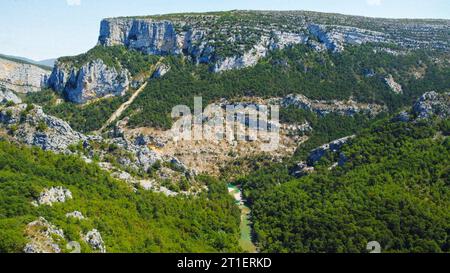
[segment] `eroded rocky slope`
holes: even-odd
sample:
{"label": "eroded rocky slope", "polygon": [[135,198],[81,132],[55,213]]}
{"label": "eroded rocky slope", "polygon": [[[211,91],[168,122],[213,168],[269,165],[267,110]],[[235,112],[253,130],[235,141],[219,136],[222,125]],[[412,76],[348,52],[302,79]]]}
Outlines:
{"label": "eroded rocky slope", "polygon": [[[112,130],[106,138],[94,135],[85,135],[74,130],[65,121],[50,115],[45,114],[42,107],[35,105],[20,104],[0,107],[0,130],[12,140],[19,143],[37,147],[47,151],[66,154],[77,154],[89,163],[96,161],[100,167],[106,170],[116,177],[131,184],[141,184],[149,190],[165,192],[169,196],[178,194],[160,186],[161,181],[167,179],[192,179],[193,172],[174,156],[161,153],[150,147],[150,143],[143,139],[132,140],[125,138],[123,132]],[[151,179],[146,175],[154,169]],[[189,186],[185,192],[189,194]],[[160,166],[155,169],[155,165]]]}
{"label": "eroded rocky slope", "polygon": [[7,90],[11,90],[20,93],[37,92],[46,87],[48,78],[50,75],[50,71],[34,65],[22,62],[5,59],[0,57],[0,88]]}

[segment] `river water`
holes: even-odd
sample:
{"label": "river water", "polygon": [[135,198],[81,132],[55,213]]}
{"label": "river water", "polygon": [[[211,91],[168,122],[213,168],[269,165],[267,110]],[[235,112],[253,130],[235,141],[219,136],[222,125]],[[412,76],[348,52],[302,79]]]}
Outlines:
{"label": "river water", "polygon": [[228,190],[235,200],[241,211],[241,217],[240,230],[241,234],[240,238],[239,243],[241,247],[245,252],[252,253],[257,253],[257,249],[252,240],[252,231],[250,217],[251,212],[250,208],[246,206],[244,201],[242,192],[240,186],[236,186],[229,184],[228,186]]}

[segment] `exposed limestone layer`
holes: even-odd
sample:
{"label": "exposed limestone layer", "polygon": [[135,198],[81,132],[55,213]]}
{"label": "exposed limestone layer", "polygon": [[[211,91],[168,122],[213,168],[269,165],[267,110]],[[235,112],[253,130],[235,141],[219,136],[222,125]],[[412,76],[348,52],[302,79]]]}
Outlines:
{"label": "exposed limestone layer", "polygon": [[61,253],[61,249],[57,241],[65,240],[64,232],[56,227],[50,223],[44,218],[40,217],[39,219],[35,221],[28,224],[26,228],[25,233],[29,241],[23,249],[24,253]]}
{"label": "exposed limestone layer", "polygon": [[22,63],[4,59],[0,57],[0,87],[14,91],[20,93],[39,92],[42,88],[46,87],[48,78],[51,72],[40,67],[34,65]]}
{"label": "exposed limestone layer", "polygon": [[[152,19],[114,18],[102,20],[99,40],[99,44],[107,46],[123,45],[131,49],[135,49],[148,54],[161,55],[172,55],[185,54],[192,58],[198,63],[213,63],[215,72],[237,69],[253,66],[271,50],[282,49],[290,45],[307,44],[319,49],[324,48],[334,52],[339,52],[343,50],[345,45],[361,44],[371,42],[387,42],[386,34],[362,29],[346,27],[330,27],[319,25],[305,25],[296,32],[288,32],[281,29],[273,29],[260,35],[258,41],[248,49],[241,50],[240,54],[228,56],[217,56],[216,51],[216,41],[211,29],[191,26],[186,22],[164,20],[160,21]],[[227,43],[238,44],[242,39],[239,34],[229,37]],[[184,26],[185,31],[176,29],[179,24]],[[315,37],[319,43],[310,39],[310,36]]]}
{"label": "exposed limestone layer", "polygon": [[36,205],[46,205],[51,206],[55,203],[63,203],[67,201],[65,200],[69,200],[72,199],[72,195],[71,191],[62,187],[54,187],[49,189],[45,189],[40,195],[36,202]]}
{"label": "exposed limestone layer", "polygon": [[202,14],[181,14],[158,16],[118,18],[103,19],[100,30],[99,44],[106,46],[124,45],[129,48],[149,54],[160,55],[177,55],[182,54],[187,56],[197,63],[210,63],[216,72],[253,66],[270,51],[298,44],[308,45],[319,51],[326,50],[337,53],[342,51],[348,46],[368,43],[389,44],[396,44],[408,49],[425,48],[440,49],[449,47],[446,37],[448,25],[447,21],[438,21],[434,22],[422,21],[407,23],[399,20],[377,19],[296,11],[282,12],[234,11],[226,13]]}
{"label": "exposed limestone layer", "polygon": [[385,81],[388,86],[394,93],[398,94],[402,94],[403,92],[403,88],[400,84],[396,82],[392,75],[388,75],[385,79]]}
{"label": "exposed limestone layer", "polygon": [[0,90],[0,103],[6,103],[11,102],[17,104],[22,103],[22,100],[15,94],[11,91],[7,90],[3,91]]}
{"label": "exposed limestone layer", "polygon": [[84,236],[82,236],[83,240],[92,247],[92,249],[100,253],[106,253],[106,248],[104,242],[100,233],[97,229],[94,229],[90,231]]}
{"label": "exposed limestone layer", "polygon": [[85,103],[90,100],[100,98],[107,96],[123,96],[128,89],[130,81],[130,76],[128,71],[124,69],[118,70],[114,67],[108,67],[101,59],[97,59],[85,64],[79,69],[73,67],[68,64],[57,61],[48,82],[49,86],[53,89],[65,95],[66,98],[71,101],[77,103]]}
{"label": "exposed limestone layer", "polygon": [[71,128],[69,124],[62,120],[44,113],[40,106],[29,107],[25,104],[21,104],[19,105],[13,106],[0,110],[0,126],[8,128],[11,130],[11,135],[20,142],[25,144],[39,147],[43,149],[63,153],[67,152],[70,145],[77,144],[81,141],[85,141],[89,138],[75,131]]}
{"label": "exposed limestone layer", "polygon": [[308,159],[310,165],[314,165],[315,163],[319,161],[325,156],[327,152],[331,152],[335,153],[339,152],[342,147],[352,139],[356,137],[353,135],[354,136],[350,136],[343,138],[339,139],[324,145],[312,151],[311,152]]}
{"label": "exposed limestone layer", "polygon": [[327,49],[333,52],[342,52],[346,45],[360,45],[366,43],[382,43],[391,42],[391,41],[386,34],[382,33],[354,27],[336,26],[332,26],[311,24],[308,28],[310,33],[320,42],[324,44]]}
{"label": "exposed limestone layer", "polygon": [[338,100],[327,101],[311,100],[303,95],[299,94],[292,94],[287,96],[280,100],[280,104],[284,107],[288,107],[293,106],[301,109],[310,111],[315,112],[321,116],[326,115],[332,113],[336,113],[344,115],[350,116],[354,115],[358,113],[365,113],[374,116],[384,111],[386,107],[380,105],[374,104],[360,103],[352,100],[344,101],[336,101]]}
{"label": "exposed limestone layer", "polygon": [[450,93],[446,93],[440,94],[436,92],[432,91],[426,93],[420,97],[413,107],[413,114],[419,119],[427,119],[434,116],[437,116],[441,118],[446,118],[450,117]]}

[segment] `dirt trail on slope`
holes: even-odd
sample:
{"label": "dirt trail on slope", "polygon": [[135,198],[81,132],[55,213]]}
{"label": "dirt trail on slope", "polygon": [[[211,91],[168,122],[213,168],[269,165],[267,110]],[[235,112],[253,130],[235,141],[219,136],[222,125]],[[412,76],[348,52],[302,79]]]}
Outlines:
{"label": "dirt trail on slope", "polygon": [[[102,132],[116,120],[120,117],[123,113],[134,101],[145,89],[148,84],[148,81],[146,81],[130,98],[127,102],[123,103],[112,115],[107,121],[97,132],[97,133],[101,133]],[[152,75],[156,70],[161,64],[161,63],[163,59],[162,57],[152,68]]]}
{"label": "dirt trail on slope", "polygon": [[123,103],[112,115],[108,120],[102,127],[102,128],[97,131],[100,133],[102,132],[110,125],[121,116],[126,109],[130,106],[139,95],[146,87],[148,83],[149,82],[145,82],[130,98],[127,102]]}

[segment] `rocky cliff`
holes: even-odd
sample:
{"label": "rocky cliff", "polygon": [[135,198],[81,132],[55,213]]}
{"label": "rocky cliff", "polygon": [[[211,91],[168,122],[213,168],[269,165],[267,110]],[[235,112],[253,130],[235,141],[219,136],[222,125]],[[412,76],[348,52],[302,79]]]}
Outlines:
{"label": "rocky cliff", "polygon": [[[148,78],[136,80],[135,75],[128,72],[136,70],[124,65],[128,70],[122,67],[122,62],[131,59],[111,55],[108,60],[103,59],[105,48],[112,49],[120,47],[149,55],[163,56],[172,55],[183,56],[194,64],[207,64],[214,73],[254,66],[271,52],[295,45],[304,45],[319,51],[328,51],[336,55],[349,47],[370,43],[379,45],[379,51],[396,53],[392,46],[400,46],[404,52],[420,48],[430,48],[436,50],[448,49],[448,21],[440,20],[406,22],[398,20],[377,19],[296,11],[288,12],[270,12],[232,11],[200,14],[182,14],[104,19],[101,23],[96,55],[87,55],[70,58],[63,58],[56,62],[48,83],[51,88],[65,95],[68,100],[77,103],[84,103],[90,100],[107,96],[119,96],[124,94],[130,84],[135,88]],[[156,72],[155,77],[162,76],[168,69]],[[399,86],[394,86],[393,91],[400,93]],[[386,81],[391,87],[394,81]],[[145,71],[138,72],[146,75]]]}
{"label": "rocky cliff", "polygon": [[139,20],[133,20],[117,18],[118,19],[106,19],[101,22],[99,43],[106,46],[124,45],[129,48],[139,50],[148,54],[163,55],[174,54],[181,53],[183,42],[177,34],[173,23],[169,21]]}
{"label": "rocky cliff", "polygon": [[84,103],[90,100],[104,97],[109,95],[116,96],[120,96],[124,95],[128,88],[130,81],[130,77],[128,71],[124,69],[119,70],[114,67],[109,67],[100,59],[95,59],[85,64],[79,68],[73,67],[70,63],[66,63],[57,61],[49,79],[48,83],[51,88],[63,94],[69,101],[77,103]]}
{"label": "rocky cliff", "polygon": [[370,104],[357,102],[350,99],[347,101],[340,101],[334,100],[330,101],[320,100],[311,100],[303,95],[299,94],[292,94],[280,99],[274,99],[273,102],[279,102],[282,107],[294,107],[296,108],[314,112],[321,116],[324,116],[331,113],[336,113],[342,115],[348,116],[352,116],[358,113],[362,113],[372,115],[370,116],[375,116],[382,112],[387,110],[385,106],[380,105],[376,104]]}
{"label": "rocky cliff", "polygon": [[392,42],[388,37],[388,35],[383,33],[354,27],[338,26],[333,26],[312,24],[308,26],[309,33],[314,37],[320,42],[324,44],[327,49],[333,52],[342,52],[346,45],[360,45],[366,43],[385,43]]}
{"label": "rocky cliff", "polygon": [[0,90],[0,104],[2,103],[6,103],[11,102],[17,104],[21,103],[22,101],[18,96],[11,91],[7,90]]}
{"label": "rocky cliff", "polygon": [[450,93],[444,93],[440,94],[434,91],[426,93],[419,98],[413,107],[412,114],[418,119],[429,119],[430,117],[437,116],[440,118],[446,118],[450,117]]}
{"label": "rocky cliff", "polygon": [[18,141],[22,143],[34,146],[37,146],[43,149],[58,152],[67,152],[69,146],[79,143],[79,142],[88,140],[89,138],[75,131],[64,121],[44,113],[41,107],[36,106],[30,107],[24,104],[14,106],[8,107],[0,110],[0,127],[4,127],[9,129],[12,136]]}
{"label": "rocky cliff", "polygon": [[5,59],[0,57],[0,88],[10,90],[20,93],[37,92],[46,86],[50,71],[44,69],[40,67],[30,64],[22,62]]}
{"label": "rocky cliff", "polygon": [[[173,55],[184,54],[197,63],[210,63],[215,72],[242,68],[254,65],[271,50],[280,49],[290,45],[301,44],[308,45],[318,50],[328,50],[336,53],[341,52],[348,46],[368,43],[395,44],[410,48],[430,47],[435,48],[447,48],[449,43],[445,39],[445,30],[448,25],[447,21],[428,22],[420,21],[415,24],[407,24],[399,20],[393,20],[373,19],[358,17],[301,12],[267,12],[233,11],[232,12],[197,14],[181,14],[158,16],[119,18],[104,19],[101,23],[99,45],[110,46],[124,45],[128,48],[155,55]],[[431,34],[434,39],[428,39]]]}

